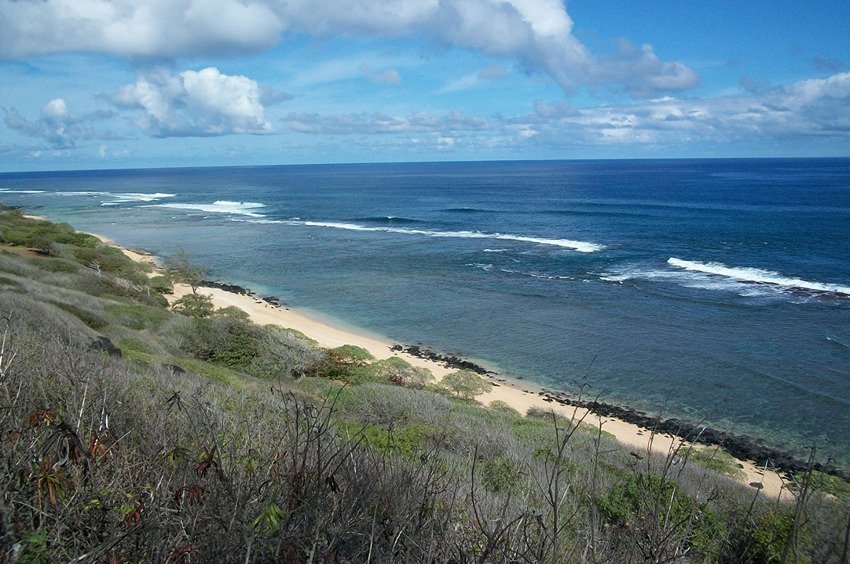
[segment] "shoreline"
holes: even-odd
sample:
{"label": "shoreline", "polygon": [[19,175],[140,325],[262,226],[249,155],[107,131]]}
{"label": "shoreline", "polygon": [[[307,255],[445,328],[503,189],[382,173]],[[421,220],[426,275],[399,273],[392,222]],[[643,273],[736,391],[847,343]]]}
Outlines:
{"label": "shoreline", "polygon": [[[790,494],[783,472],[800,467],[777,469],[777,465],[768,466],[732,453],[726,444],[708,439],[721,437],[725,440],[736,438],[756,445],[757,441],[748,437],[736,437],[681,421],[653,417],[627,407],[571,398],[564,392],[555,392],[525,380],[515,380],[453,355],[444,355],[419,345],[403,345],[354,327],[340,327],[325,319],[317,319],[308,312],[291,306],[272,296],[262,296],[247,288],[231,283],[203,281],[196,292],[209,295],[217,308],[234,306],[246,312],[254,323],[277,325],[298,330],[327,349],[349,344],[367,349],[377,360],[397,356],[415,366],[430,369],[436,384],[447,374],[463,367],[477,372],[491,384],[492,389],[476,397],[477,403],[488,407],[492,401],[502,401],[525,416],[529,409],[548,411],[572,419],[579,419],[612,435],[622,445],[639,453],[668,454],[679,446],[699,448],[721,447],[732,455],[745,475],[745,479],[728,478],[756,488],[761,494],[774,499],[786,499]],[[191,292],[187,285],[176,284],[172,300]],[[153,257],[119,247],[131,256],[143,257],[150,261]],[[785,460],[793,460],[788,454]]]}
{"label": "shoreline", "polygon": [[[533,407],[550,410],[555,404],[570,410],[576,408],[588,412],[598,419],[616,420],[640,428],[638,434],[653,433],[675,440],[679,439],[690,445],[701,447],[720,447],[740,462],[751,462],[761,473],[768,464],[777,475],[789,472],[802,472],[807,470],[807,462],[795,457],[789,452],[768,446],[760,438],[747,435],[740,435],[685,420],[654,415],[624,405],[576,397],[564,391],[549,389],[532,381],[510,377],[453,354],[444,354],[419,344],[408,345],[394,342],[388,349],[394,353],[401,353],[408,362],[412,357],[426,361],[434,374],[433,364],[437,364],[448,370],[470,370],[487,379],[494,388],[507,386],[528,395],[536,395],[538,400]],[[245,296],[264,302],[272,308],[292,309],[287,303],[274,296],[262,296],[247,288],[230,283],[204,280],[199,288],[210,288]],[[325,319],[319,319],[304,310],[296,308],[295,312],[318,323],[330,326],[347,333],[375,339],[388,346],[390,340],[378,335],[367,335],[365,330],[354,326],[343,327]],[[814,470],[829,472],[849,482],[850,476],[834,469],[829,469],[817,462],[812,465]],[[632,443],[622,439],[615,434],[620,442]],[[487,405],[483,400],[478,402]]]}
{"label": "shoreline", "polygon": [[[734,457],[746,478],[727,477],[758,490],[759,494],[781,501],[791,495],[785,472],[804,468],[804,463],[786,453],[763,446],[759,440],[744,436],[736,436],[675,419],[664,420],[624,406],[572,398],[565,392],[550,390],[526,380],[515,380],[453,355],[444,355],[420,345],[402,345],[358,327],[317,318],[308,311],[292,307],[274,296],[261,296],[248,288],[223,282],[203,281],[196,291],[210,296],[216,308],[234,306],[246,312],[254,323],[276,325],[300,331],[324,348],[333,348],[347,344],[363,347],[379,360],[397,356],[415,366],[430,369],[436,384],[448,373],[463,368],[474,370],[492,385],[490,390],[476,397],[477,403],[487,407],[494,401],[504,402],[524,416],[532,409],[550,412],[562,417],[580,420],[611,435],[622,445],[639,453],[667,455],[680,447],[704,448],[718,446]],[[127,248],[102,235],[90,233],[105,243],[119,249],[132,260],[150,265],[155,271],[161,271],[161,266],[153,252]],[[758,460],[744,457],[751,452],[771,458],[778,455],[783,464],[759,465]],[[190,292],[189,285],[175,284],[173,294],[168,297],[170,302]],[[728,440],[733,440],[748,448],[729,448]],[[39,219],[49,220],[40,216],[30,216]]]}

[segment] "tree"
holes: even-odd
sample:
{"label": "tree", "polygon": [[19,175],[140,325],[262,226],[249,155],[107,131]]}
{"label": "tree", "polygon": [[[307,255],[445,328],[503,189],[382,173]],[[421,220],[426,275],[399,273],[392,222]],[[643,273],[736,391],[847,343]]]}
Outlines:
{"label": "tree", "polygon": [[461,370],[445,375],[440,383],[445,388],[458,397],[469,400],[474,399],[474,397],[483,393],[490,389],[490,384],[473,371],[469,370]]}
{"label": "tree", "polygon": [[191,293],[193,294],[187,294],[176,300],[172,306],[172,310],[193,318],[207,318],[214,314],[214,307],[211,297],[203,294]]}
{"label": "tree", "polygon": [[179,251],[173,256],[168,259],[165,264],[166,269],[171,277],[175,282],[188,284],[194,294],[207,272],[205,268],[192,263],[190,255],[181,247]]}

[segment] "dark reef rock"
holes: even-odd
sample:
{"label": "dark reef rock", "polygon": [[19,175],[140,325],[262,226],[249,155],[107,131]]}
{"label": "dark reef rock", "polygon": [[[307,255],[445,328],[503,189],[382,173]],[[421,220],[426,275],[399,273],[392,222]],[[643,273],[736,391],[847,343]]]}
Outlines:
{"label": "dark reef rock", "polygon": [[[570,398],[563,392],[543,393],[544,401],[554,401],[562,405],[584,408],[599,416],[616,418],[628,422],[655,433],[673,435],[693,443],[719,446],[735,457],[742,460],[751,460],[760,466],[764,466],[788,473],[797,473],[804,472],[810,467],[807,461],[797,458],[789,452],[767,446],[763,440],[745,435],[737,435],[702,425],[674,418],[666,419],[649,415],[631,408],[592,400],[583,400]],[[846,481],[850,481],[850,472],[817,462],[812,465],[812,469],[840,477]]]}
{"label": "dark reef rock", "polygon": [[235,294],[254,297],[255,299],[260,300],[277,307],[282,307],[285,303],[275,296],[259,296],[253,291],[238,285],[221,282],[202,280],[200,283],[201,286],[220,289]]}
{"label": "dark reef rock", "polygon": [[405,352],[416,357],[425,359],[440,363],[449,368],[453,368],[461,370],[469,370],[481,375],[495,375],[496,373],[488,370],[472,362],[453,355],[443,355],[429,349],[416,345],[405,346],[400,344],[394,344],[391,348],[392,351]]}
{"label": "dark reef rock", "polygon": [[202,286],[220,289],[235,294],[251,296],[256,293],[241,286],[227,283],[203,280],[199,283]]}

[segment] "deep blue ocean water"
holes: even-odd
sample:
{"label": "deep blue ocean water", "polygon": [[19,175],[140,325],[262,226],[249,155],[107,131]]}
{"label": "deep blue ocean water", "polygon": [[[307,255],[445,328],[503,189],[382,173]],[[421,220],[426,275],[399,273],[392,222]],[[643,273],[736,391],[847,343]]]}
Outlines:
{"label": "deep blue ocean water", "polygon": [[166,256],[182,247],[213,270],[215,278],[239,284],[404,343],[418,343],[477,360],[509,376],[525,378],[548,387],[600,396],[604,400],[766,438],[772,445],[801,453],[810,444],[850,465],[850,159],[777,159],[759,160],[591,161],[337,165],[0,174],[0,201]]}

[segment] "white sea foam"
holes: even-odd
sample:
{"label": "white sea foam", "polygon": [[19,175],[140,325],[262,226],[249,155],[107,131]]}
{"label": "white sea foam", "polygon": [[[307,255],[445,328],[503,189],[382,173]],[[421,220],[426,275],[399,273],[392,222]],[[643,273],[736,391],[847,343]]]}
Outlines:
{"label": "white sea foam", "polygon": [[491,233],[476,231],[438,231],[378,226],[370,227],[351,223],[333,222],[301,221],[303,222],[288,222],[292,224],[368,232],[382,232],[413,235],[417,235],[442,238],[489,239],[514,241],[556,246],[566,248],[585,253],[589,253],[605,249],[603,245],[588,242],[565,239],[554,239],[498,233]]}
{"label": "white sea foam", "polygon": [[102,196],[106,196],[109,195],[109,192],[97,191],[60,191],[53,194],[57,196],[70,197]]}
{"label": "white sea foam", "polygon": [[220,200],[211,204],[189,203],[170,203],[154,204],[150,207],[159,207],[171,209],[177,209],[199,211],[210,213],[219,213],[246,216],[254,218],[264,218],[264,215],[253,211],[265,207],[265,204],[253,202],[240,202]]}
{"label": "white sea foam", "polygon": [[482,252],[493,253],[500,253],[509,251],[509,249],[504,248],[492,249],[486,248],[482,250],[484,251]]}
{"label": "white sea foam", "polygon": [[3,194],[38,194],[45,192],[42,190],[16,190],[2,189]]}
{"label": "white sea foam", "polygon": [[788,291],[808,291],[816,293],[827,293],[850,296],[850,286],[810,281],[797,278],[786,277],[776,272],[746,267],[731,267],[715,262],[707,262],[689,261],[671,257],[667,262],[672,266],[689,271],[735,280],[747,284],[760,284],[773,286]]}
{"label": "white sea foam", "polygon": [[115,203],[134,202],[149,202],[156,201],[167,198],[175,197],[177,194],[161,193],[155,193],[151,194],[145,193],[107,193],[108,196],[112,198]]}

